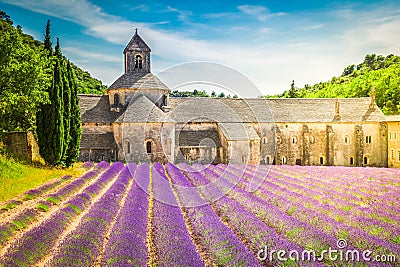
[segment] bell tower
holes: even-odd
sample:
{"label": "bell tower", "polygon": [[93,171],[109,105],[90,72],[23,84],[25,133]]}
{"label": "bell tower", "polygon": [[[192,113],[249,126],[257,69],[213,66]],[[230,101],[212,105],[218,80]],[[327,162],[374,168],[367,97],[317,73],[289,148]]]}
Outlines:
{"label": "bell tower", "polygon": [[136,28],[134,35],[124,50],[124,59],[125,73],[129,73],[137,71],[138,72],[150,72],[150,54],[151,50],[149,47],[138,34]]}

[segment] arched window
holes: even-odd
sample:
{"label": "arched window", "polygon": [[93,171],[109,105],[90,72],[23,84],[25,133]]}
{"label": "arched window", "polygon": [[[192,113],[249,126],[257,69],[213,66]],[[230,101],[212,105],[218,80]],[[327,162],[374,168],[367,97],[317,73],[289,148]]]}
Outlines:
{"label": "arched window", "polygon": [[344,138],[344,142],[345,144],[349,144],[350,141],[349,136],[346,135]]}
{"label": "arched window", "polygon": [[293,136],[295,137],[292,137],[292,142],[293,144],[297,143],[297,137]]}
{"label": "arched window", "polygon": [[350,157],[350,165],[354,165],[354,158],[352,157]]}
{"label": "arched window", "polygon": [[267,138],[265,137],[263,137],[262,142],[263,144],[267,144]]}
{"label": "arched window", "polygon": [[286,164],[287,162],[286,157],[283,156],[281,159],[281,162],[282,164]]}
{"label": "arched window", "polygon": [[245,163],[246,161],[246,156],[244,154],[242,157],[242,162]]}
{"label": "arched window", "polygon": [[138,55],[136,55],[135,60],[135,68],[138,69],[142,69],[142,56]]}
{"label": "arched window", "polygon": [[400,161],[400,150],[396,151],[398,152],[398,161]]}
{"label": "arched window", "polygon": [[119,95],[118,94],[114,94],[114,105],[119,105],[120,101]]}
{"label": "arched window", "polygon": [[320,157],[320,165],[323,165],[324,163],[324,157]]}
{"label": "arched window", "polygon": [[153,153],[152,152],[152,141],[147,141],[146,144],[146,152],[149,154]]}
{"label": "arched window", "polygon": [[269,165],[270,163],[270,156],[266,156],[265,160],[265,164]]}
{"label": "arched window", "polygon": [[126,141],[126,150],[128,154],[131,153],[131,146],[129,141]]}
{"label": "arched window", "polygon": [[368,158],[366,155],[364,158],[364,164],[367,165],[368,163]]}

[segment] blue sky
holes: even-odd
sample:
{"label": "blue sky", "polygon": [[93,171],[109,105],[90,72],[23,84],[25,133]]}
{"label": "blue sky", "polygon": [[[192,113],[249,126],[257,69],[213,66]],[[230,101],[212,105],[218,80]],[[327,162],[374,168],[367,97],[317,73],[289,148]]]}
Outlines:
{"label": "blue sky", "polygon": [[23,30],[38,39],[43,40],[46,21],[51,19],[53,41],[59,36],[63,53],[79,66],[109,85],[123,73],[123,58],[122,51],[134,33],[135,28],[139,28],[139,33],[152,49],[152,72],[156,73],[176,64],[195,61],[214,62],[227,65],[239,71],[251,79],[262,94],[277,94],[289,88],[293,79],[298,87],[328,80],[333,76],[339,76],[346,65],[361,62],[366,54],[400,54],[400,1],[280,1],[141,1],[124,0],[120,1],[105,0],[99,1],[77,0],[0,0],[0,8],[8,13],[14,22],[22,26]]}

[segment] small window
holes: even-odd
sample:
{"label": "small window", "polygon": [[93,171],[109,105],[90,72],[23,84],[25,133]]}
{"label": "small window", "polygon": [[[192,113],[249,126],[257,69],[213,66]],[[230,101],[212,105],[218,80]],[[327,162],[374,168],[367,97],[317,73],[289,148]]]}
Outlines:
{"label": "small window", "polygon": [[350,165],[354,165],[354,158],[352,157],[350,157]]}
{"label": "small window", "polygon": [[350,143],[349,136],[346,135],[344,138],[344,142],[345,144],[349,144]]}
{"label": "small window", "polygon": [[[270,163],[270,156],[266,156],[265,161],[265,162],[268,166]],[[400,153],[400,149],[399,152]],[[400,155],[400,154],[399,154],[399,155]]]}
{"label": "small window", "polygon": [[366,155],[364,158],[364,165],[367,165],[368,163],[368,158]]}
{"label": "small window", "polygon": [[147,141],[146,144],[146,152],[149,154],[153,153],[152,152],[152,141]]}
{"label": "small window", "polygon": [[392,134],[393,133],[389,132],[389,140],[393,139],[392,138]]}
{"label": "small window", "polygon": [[135,68],[138,69],[142,69],[142,57],[140,55],[136,55],[135,60]]}
{"label": "small window", "polygon": [[292,137],[292,142],[293,144],[297,143],[297,137]]}
{"label": "small window", "polygon": [[309,138],[309,142],[312,144],[316,143],[315,142],[315,140],[314,136],[310,136]]}
{"label": "small window", "polygon": [[394,149],[391,149],[391,160],[394,161]]}
{"label": "small window", "polygon": [[372,139],[371,136],[366,136],[366,143],[369,144],[370,144]]}
{"label": "small window", "polygon": [[242,162],[245,163],[246,161],[246,156],[244,154],[242,157]]}
{"label": "small window", "polygon": [[400,161],[400,150],[396,151],[398,152],[398,161]]}
{"label": "small window", "polygon": [[119,105],[120,103],[119,95],[118,94],[114,94],[114,105]]}
{"label": "small window", "polygon": [[283,156],[281,159],[282,164],[286,164],[287,162],[286,157]]}
{"label": "small window", "polygon": [[126,149],[128,154],[132,153],[131,152],[131,146],[129,141],[126,141]]}
{"label": "small window", "polygon": [[320,157],[320,165],[323,165],[324,163],[324,158],[322,157]]}
{"label": "small window", "polygon": [[263,144],[267,144],[267,138],[265,137],[263,137],[262,142]]}

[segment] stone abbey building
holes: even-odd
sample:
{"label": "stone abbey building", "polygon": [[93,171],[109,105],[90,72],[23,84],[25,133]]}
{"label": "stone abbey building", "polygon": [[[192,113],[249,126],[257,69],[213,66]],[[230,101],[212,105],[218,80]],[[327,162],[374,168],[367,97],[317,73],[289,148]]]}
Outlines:
{"label": "stone abbey building", "polygon": [[106,95],[80,95],[80,105],[83,124],[80,157],[82,161],[143,161],[215,163],[287,164],[310,165],[379,166],[388,166],[388,134],[386,118],[375,103],[374,91],[369,98],[337,99],[273,99],[251,98],[238,99],[216,98],[169,98],[169,88],[150,71],[150,49],[136,32],[124,50],[124,59],[125,73],[116,80],[108,89]]}

